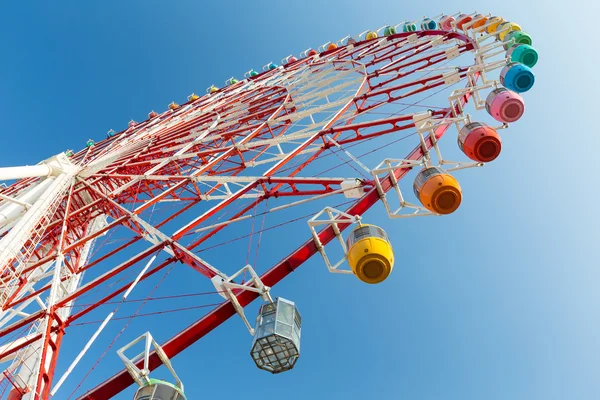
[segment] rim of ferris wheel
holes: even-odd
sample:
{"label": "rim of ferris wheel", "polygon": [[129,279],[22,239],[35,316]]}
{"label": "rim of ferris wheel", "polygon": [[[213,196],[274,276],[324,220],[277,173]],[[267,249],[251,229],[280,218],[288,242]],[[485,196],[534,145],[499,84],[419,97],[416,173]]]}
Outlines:
{"label": "rim of ferris wheel", "polygon": [[[345,263],[348,250],[345,241],[338,226],[340,224],[349,224],[347,225],[361,224],[361,216],[357,215],[353,216],[343,211],[338,210],[328,205],[310,219],[307,222],[317,249],[323,258],[330,273],[347,274],[354,274],[352,270],[348,269],[338,269]],[[338,240],[344,254],[344,257],[332,264],[320,239],[316,228],[324,226],[332,227],[335,235]],[[325,214],[328,219],[318,219]]]}
{"label": "rim of ferris wheel", "polygon": [[[255,335],[255,331],[245,315],[244,309],[240,304],[237,298],[237,294],[232,291],[249,291],[257,293],[264,301],[273,303],[270,293],[270,287],[264,285],[261,279],[252,266],[248,264],[234,274],[228,277],[216,276],[210,279],[215,287],[219,295],[225,299],[230,301],[234,307],[236,311],[243,321],[251,335]],[[243,284],[237,284],[233,280],[245,273],[249,273],[251,279]]]}
{"label": "rim of ferris wheel", "polygon": [[[155,380],[149,377],[150,371],[150,356],[152,348],[162,362],[172,375],[176,382],[175,387],[180,394],[184,394],[184,385],[173,367],[169,358],[166,354],[161,346],[154,339],[150,332],[145,333],[119,349],[117,351],[119,358],[123,361],[128,372],[135,382],[142,388],[154,384],[167,382]],[[131,358],[126,356],[124,352],[143,340],[144,342],[144,350]],[[142,363],[141,370],[137,365]],[[173,385],[167,383],[170,387]]]}

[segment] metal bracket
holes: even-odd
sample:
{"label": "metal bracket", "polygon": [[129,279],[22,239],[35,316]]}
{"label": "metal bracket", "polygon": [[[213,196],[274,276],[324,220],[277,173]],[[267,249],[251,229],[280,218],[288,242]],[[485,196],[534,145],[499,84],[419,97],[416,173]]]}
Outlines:
{"label": "metal bracket", "polygon": [[[348,269],[338,269],[346,260],[347,252],[347,247],[339,229],[338,224],[342,223],[347,224],[360,224],[361,217],[357,215],[353,216],[331,207],[326,207],[311,218],[308,222],[313,238],[319,252],[323,258],[328,269],[331,273],[350,274],[354,273]],[[323,225],[327,225],[331,226],[342,248],[344,256],[338,261],[332,264],[327,255],[324,247],[315,228]],[[327,219],[318,219],[325,215],[329,218]]]}
{"label": "metal bracket", "polygon": [[[167,368],[175,379],[178,387],[183,391],[184,388],[182,383],[172,366],[170,360],[162,348],[153,338],[149,331],[142,335],[117,351],[118,355],[125,364],[127,370],[131,376],[138,385],[143,386],[150,383],[149,375],[150,371],[149,366],[149,358],[152,346],[162,362]],[[125,356],[124,352],[144,339],[144,351],[131,358]],[[139,369],[136,365],[143,358],[143,368]]]}
{"label": "metal bracket", "polygon": [[[381,200],[385,208],[389,218],[393,219],[402,218],[437,215],[420,206],[406,201],[399,186],[394,172],[400,169],[411,169],[414,167],[422,167],[426,165],[423,161],[419,161],[400,159],[384,159],[376,168],[371,171]],[[381,175],[389,176],[395,192],[399,200],[399,207],[393,211],[391,207],[386,194],[381,185]],[[412,210],[412,213],[400,212],[405,209]]]}
{"label": "metal bracket", "polygon": [[[210,279],[220,295],[231,302],[237,312],[243,320],[251,335],[254,335],[254,329],[244,314],[244,310],[237,299],[237,297],[233,292],[233,290],[248,290],[259,294],[263,300],[273,302],[273,301],[270,295],[270,287],[264,285],[255,270],[249,265],[247,265],[226,279],[218,275]],[[249,281],[244,284],[238,284],[234,282],[234,279],[246,272],[250,274],[251,278]]]}
{"label": "metal bracket", "polygon": [[460,114],[454,117],[437,119],[432,117],[431,112],[422,112],[424,113],[413,114],[413,120],[418,134],[424,156],[423,159],[423,166],[430,166],[431,162],[431,150],[428,151],[425,140],[425,134],[429,132],[429,137],[432,143],[432,148],[438,160],[439,166],[445,163],[438,145],[438,139],[435,134],[436,129],[444,125],[454,124],[458,133],[461,129],[460,124],[465,124],[470,122],[470,116]]}

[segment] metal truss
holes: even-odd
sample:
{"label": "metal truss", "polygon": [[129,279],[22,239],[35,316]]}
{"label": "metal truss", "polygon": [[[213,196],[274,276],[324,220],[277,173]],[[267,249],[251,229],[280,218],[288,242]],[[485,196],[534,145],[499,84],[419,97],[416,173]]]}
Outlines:
{"label": "metal truss", "polygon": [[[415,210],[412,215],[425,215],[419,207],[406,202],[397,186],[410,167],[430,162],[430,151],[438,152],[437,143],[452,124],[464,119],[462,108],[469,98],[494,83],[477,84],[478,78],[501,64],[492,60],[493,45],[479,54],[484,39],[471,37],[456,31],[422,31],[354,42],[279,67],[230,85],[139,123],[132,122],[129,127],[73,154],[60,170],[47,161],[34,168],[20,169],[18,182],[0,190],[0,260],[3,264],[0,279],[0,339],[6,340],[11,333],[26,332],[0,348],[0,361],[12,361],[3,374],[28,399],[46,399],[61,386],[52,386],[63,335],[70,325],[177,261],[210,279],[227,301],[163,345],[165,356],[173,357],[234,314],[240,314],[251,331],[242,308],[258,296],[268,297],[269,289],[319,251],[325,258],[323,247],[337,237],[345,248],[341,233],[381,198],[390,216],[401,216],[385,200],[385,193],[395,190],[403,208]],[[310,220],[312,237],[260,277],[249,265],[230,276],[209,264],[193,251],[226,227],[250,218],[250,212],[270,198],[290,200],[266,212],[274,212],[336,195],[357,199],[346,212],[326,208],[327,221]],[[350,152],[350,146],[378,137],[417,130],[420,143],[404,160],[387,160],[372,171]],[[460,82],[467,87],[451,94],[451,106],[430,112],[423,119],[411,112],[388,113],[384,118],[376,113],[406,99],[417,98]],[[373,180],[358,180],[354,177],[303,177],[301,171],[333,148],[353,165],[373,176]],[[141,263],[147,263],[135,279],[109,289],[104,297],[71,313],[72,305],[80,298]],[[128,372],[122,371],[84,396],[89,399],[111,398],[133,382]],[[94,258],[89,257],[95,242],[101,236],[121,226],[132,234],[127,242]],[[164,362],[161,352],[154,352],[127,365],[130,372],[141,366],[149,371]],[[175,203],[179,208],[163,220],[150,222],[145,216],[158,204]],[[105,263],[132,245],[146,242],[146,247],[108,269]],[[474,64],[446,66],[467,52],[476,52]],[[244,285],[233,281],[246,271],[253,279]],[[205,203],[205,212],[190,216],[189,209]],[[332,272],[350,273],[339,268],[341,263],[327,263]],[[163,230],[167,223],[177,223],[177,229],[169,235]],[[226,220],[215,222],[212,218],[229,210]],[[151,262],[160,252],[165,256],[156,265]],[[95,277],[83,279],[86,271],[98,272]],[[12,180],[14,171],[4,171]]]}

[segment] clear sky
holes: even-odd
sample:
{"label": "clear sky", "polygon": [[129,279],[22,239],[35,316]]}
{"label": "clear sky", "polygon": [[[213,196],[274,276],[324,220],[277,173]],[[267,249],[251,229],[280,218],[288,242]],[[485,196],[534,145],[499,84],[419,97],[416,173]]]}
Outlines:
{"label": "clear sky", "polygon": [[[409,224],[384,222],[396,250],[397,266],[387,283],[370,288],[350,278],[327,275],[315,259],[277,287],[277,293],[298,301],[305,320],[302,356],[295,370],[277,377],[255,369],[248,355],[250,339],[239,319],[229,321],[173,361],[191,399],[211,398],[362,399],[466,400],[600,399],[599,361],[600,357],[598,230],[597,204],[599,167],[594,160],[599,143],[594,122],[598,104],[594,23],[599,9],[595,2],[521,1],[475,2],[358,0],[296,1],[108,1],[6,2],[0,15],[0,114],[2,118],[0,166],[31,164],[69,148],[80,148],[89,137],[100,141],[109,127],[120,131],[131,118],[142,120],[150,109],[163,110],[172,99],[182,102],[191,91],[201,93],[212,83],[221,85],[227,78],[333,39],[409,19],[459,11],[491,12],[519,23],[532,36],[539,55],[535,87],[525,95],[527,110],[523,119],[511,127],[502,157],[484,170],[461,178],[462,189],[468,193],[458,213],[444,218],[420,219]],[[149,329],[161,340],[169,338],[160,325],[177,324],[179,316],[146,321],[130,337]],[[64,369],[86,339],[69,332],[60,364]],[[113,353],[106,370],[91,376],[81,388],[89,388],[120,365]],[[55,398],[65,400],[86,372],[80,369]],[[98,356],[122,326],[117,324],[91,357]],[[429,232],[439,238],[432,244],[416,232]],[[201,291],[207,285],[187,282],[189,291]],[[117,398],[132,398],[132,388]]]}

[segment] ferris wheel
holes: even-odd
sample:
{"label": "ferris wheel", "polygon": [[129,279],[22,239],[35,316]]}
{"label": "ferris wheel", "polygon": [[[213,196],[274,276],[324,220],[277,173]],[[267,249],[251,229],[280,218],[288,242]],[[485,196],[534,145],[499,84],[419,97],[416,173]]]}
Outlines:
{"label": "ferris wheel", "polygon": [[[271,288],[315,255],[325,272],[353,275],[366,284],[381,283],[394,271],[394,240],[382,228],[404,219],[448,215],[459,208],[463,194],[459,183],[461,174],[473,173],[499,156],[503,147],[500,133],[524,114],[523,94],[534,86],[532,68],[539,59],[530,36],[515,23],[490,15],[457,13],[387,25],[317,47],[246,72],[243,78],[229,78],[222,87],[210,85],[203,96],[192,94],[184,104],[170,103],[164,112],[150,112],[146,121],[131,121],[123,131],[109,130],[104,139],[88,139],[79,151],[68,150],[31,166],[0,168],[0,180],[10,183],[0,188],[0,360],[2,367],[0,398],[19,399],[74,398],[63,386],[76,368],[90,370],[102,364],[102,358],[90,360],[85,356],[110,323],[142,317],[140,303],[146,315],[162,313],[151,307],[163,300],[203,295],[214,308],[182,330],[174,328],[162,346],[143,329],[130,344],[113,339],[126,368],[95,381],[85,380],[77,384],[82,399],[109,399],[136,382],[140,386],[135,399],[185,399],[183,385],[169,360],[237,313],[251,334],[247,346],[255,366],[275,374],[292,369],[300,357],[301,306]],[[175,292],[163,297],[154,294],[161,284],[182,274],[193,274],[198,293]],[[59,369],[56,363],[69,335],[82,335],[81,326],[93,326],[80,349]],[[150,378],[151,371],[164,363],[174,375],[175,384]],[[259,297],[263,300],[255,321],[243,308]],[[119,308],[136,300],[134,315],[121,316]],[[372,224],[375,213],[389,217],[389,223]],[[131,358],[131,347],[143,344],[143,351]]]}

